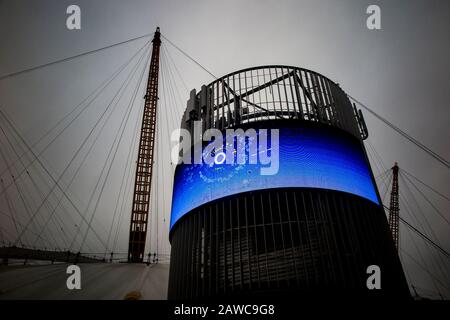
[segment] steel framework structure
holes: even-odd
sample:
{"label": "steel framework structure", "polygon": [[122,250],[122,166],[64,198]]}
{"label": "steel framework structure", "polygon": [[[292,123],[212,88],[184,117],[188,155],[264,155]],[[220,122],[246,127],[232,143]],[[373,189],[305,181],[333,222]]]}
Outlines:
{"label": "steel framework structure", "polygon": [[137,162],[130,228],[128,259],[129,262],[143,262],[147,230],[148,228],[148,216],[150,204],[150,193],[152,176],[153,160],[156,126],[156,118],[158,94],[159,59],[161,42],[160,37],[160,31],[158,26],[154,35],[153,41],[153,47],[149,71],[145,100]]}
{"label": "steel framework structure", "polygon": [[[178,219],[170,231],[171,259],[168,299],[196,299],[210,297],[245,295],[252,296],[309,296],[314,293],[365,295],[369,294],[409,298],[408,286],[390,232],[388,221],[381,206],[353,194],[327,189],[295,187],[261,189],[235,194],[207,202],[188,212]],[[361,110],[356,109],[340,86],[321,74],[305,69],[291,66],[271,65],[250,68],[233,72],[201,87],[201,91],[192,90],[180,126],[193,134],[199,134],[195,121],[201,120],[203,132],[211,128],[223,131],[230,128],[303,128],[308,127],[320,129],[324,136],[338,134],[359,145],[369,169],[370,163],[362,141],[369,135]],[[383,270],[384,286],[380,292],[366,291],[367,265],[376,264]],[[372,182],[375,187],[375,179],[370,169]],[[378,203],[382,203],[376,187]]]}
{"label": "steel framework structure", "polygon": [[204,131],[210,128],[222,129],[238,127],[244,124],[268,120],[303,120],[322,123],[340,128],[363,140],[368,137],[368,131],[361,111],[356,109],[340,86],[326,77],[316,72],[298,67],[279,65],[271,65],[244,69],[224,76],[201,88],[200,92],[192,90],[180,127],[193,131],[193,121],[202,119]]}
{"label": "steel framework structure", "polygon": [[393,173],[393,177],[391,195],[390,201],[389,220],[389,224],[394,242],[396,248],[398,251],[399,233],[399,195],[398,176],[399,168],[396,162],[392,169]]}

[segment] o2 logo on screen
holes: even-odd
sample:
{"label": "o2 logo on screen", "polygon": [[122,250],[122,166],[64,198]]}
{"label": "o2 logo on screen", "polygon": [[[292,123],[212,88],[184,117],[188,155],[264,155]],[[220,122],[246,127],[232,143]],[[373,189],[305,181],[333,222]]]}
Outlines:
{"label": "o2 logo on screen", "polygon": [[[265,154],[269,148],[257,145],[257,138],[254,134],[246,135],[237,134],[236,139],[225,138],[223,146],[215,146],[211,143],[205,147],[202,155],[203,159],[212,159],[207,165],[202,168],[200,168],[199,175],[202,180],[207,183],[211,183],[215,182],[222,183],[230,180],[236,175],[243,174],[245,169],[250,170],[249,167],[251,163],[256,164],[254,160],[257,159],[258,149],[262,149]],[[227,151],[231,152],[233,161],[226,162],[227,158]],[[242,157],[238,155],[238,149],[240,150]],[[259,169],[255,165],[255,170]]]}
{"label": "o2 logo on screen", "polygon": [[[190,131],[185,129],[178,129],[173,132],[171,136],[171,141],[177,143],[173,146],[171,154],[173,163],[184,164],[205,165],[209,167],[214,167],[216,171],[223,171],[220,166],[225,165],[241,170],[243,165],[259,165],[258,169],[261,175],[277,175],[279,168],[279,129],[256,129],[250,128],[244,131],[242,128],[234,129],[226,129],[224,136],[222,131],[214,128],[208,129],[202,134],[202,121],[194,121],[193,139]],[[205,141],[207,143],[204,148]]]}

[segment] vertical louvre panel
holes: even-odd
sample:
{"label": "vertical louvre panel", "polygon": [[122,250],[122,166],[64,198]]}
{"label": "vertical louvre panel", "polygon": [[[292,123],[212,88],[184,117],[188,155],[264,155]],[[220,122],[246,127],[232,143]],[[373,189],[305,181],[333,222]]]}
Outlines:
{"label": "vertical louvre panel", "polygon": [[216,296],[263,292],[299,292],[322,287],[361,290],[365,288],[367,266],[373,264],[383,265],[384,278],[392,280],[392,290],[401,290],[403,274],[399,264],[392,263],[396,258],[385,216],[379,207],[367,200],[354,195],[336,191],[313,189],[288,188],[284,189],[254,191],[217,200],[194,210],[180,220],[172,231],[172,258],[169,289],[169,299],[193,299]]}

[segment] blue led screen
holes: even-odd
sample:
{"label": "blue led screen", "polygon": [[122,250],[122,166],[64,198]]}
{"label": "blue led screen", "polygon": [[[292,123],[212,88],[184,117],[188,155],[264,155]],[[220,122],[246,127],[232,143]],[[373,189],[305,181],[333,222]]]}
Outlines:
{"label": "blue led screen", "polygon": [[179,164],[175,172],[170,229],[186,213],[203,204],[213,200],[239,193],[262,189],[296,187],[331,189],[346,192],[363,197],[375,203],[379,204],[368,166],[361,146],[358,140],[339,130],[309,127],[279,129],[279,163],[278,172],[273,175],[261,175],[261,168],[269,165],[255,164],[225,164]]}

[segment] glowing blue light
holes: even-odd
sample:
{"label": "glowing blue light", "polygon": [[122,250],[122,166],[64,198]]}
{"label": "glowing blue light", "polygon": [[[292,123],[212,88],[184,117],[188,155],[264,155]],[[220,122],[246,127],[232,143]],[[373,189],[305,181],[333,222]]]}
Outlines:
{"label": "glowing blue light", "polygon": [[203,204],[227,196],[248,191],[275,188],[301,187],[310,188],[320,188],[341,191],[360,196],[379,205],[376,193],[361,145],[355,138],[335,129],[313,128],[282,128],[279,132],[279,170],[277,174],[269,176],[260,175],[261,164],[226,164],[224,153],[221,159],[218,152],[212,164],[180,164],[177,168],[174,179],[174,185],[170,228],[186,213]]}
{"label": "glowing blue light", "polygon": [[[214,163],[219,165],[224,163],[226,159],[226,156],[224,152],[220,152],[216,154],[214,158]],[[222,157],[220,161],[219,159],[219,155],[220,156]]]}

